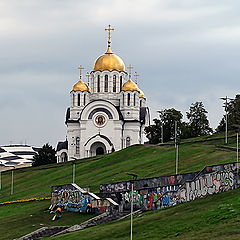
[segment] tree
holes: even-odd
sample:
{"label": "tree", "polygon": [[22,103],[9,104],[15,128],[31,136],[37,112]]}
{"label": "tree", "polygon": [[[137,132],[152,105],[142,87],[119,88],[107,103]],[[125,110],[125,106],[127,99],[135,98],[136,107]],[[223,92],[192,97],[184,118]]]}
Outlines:
{"label": "tree", "polygon": [[[173,108],[169,109],[166,109],[162,111],[159,111],[159,115],[160,119],[154,119],[154,124],[149,126],[145,128],[145,132],[147,137],[148,138],[150,143],[154,144],[162,142],[161,141],[163,137],[164,142],[175,139],[175,124],[177,124],[177,137],[180,137],[181,133],[181,120],[183,116],[180,111],[177,110]],[[162,132],[163,132],[163,136],[162,137]],[[163,127],[163,131],[162,130]]]}
{"label": "tree", "polygon": [[55,149],[50,145],[48,143],[44,145],[40,148],[36,155],[34,155],[33,160],[34,158],[33,166],[38,166],[48,164],[55,163],[57,162],[56,153]]}
{"label": "tree", "polygon": [[211,127],[210,129],[209,122],[207,117],[207,113],[209,112],[206,111],[202,102],[194,102],[190,107],[189,112],[186,113],[187,117],[189,121],[190,135],[192,135],[188,137],[197,137],[199,136],[211,134],[213,131]]}
{"label": "tree", "polygon": [[153,119],[154,124],[149,126],[145,128],[146,137],[149,139],[149,143],[154,144],[160,143],[161,141],[161,121],[158,119]]}
{"label": "tree", "polygon": [[[235,125],[240,125],[240,95],[236,95],[235,99],[230,101],[226,107],[225,105],[228,115],[228,130],[234,130],[235,128],[234,124]],[[225,131],[226,127],[226,119],[225,121],[226,115],[224,115],[219,124],[216,130],[218,132],[220,132]]]}

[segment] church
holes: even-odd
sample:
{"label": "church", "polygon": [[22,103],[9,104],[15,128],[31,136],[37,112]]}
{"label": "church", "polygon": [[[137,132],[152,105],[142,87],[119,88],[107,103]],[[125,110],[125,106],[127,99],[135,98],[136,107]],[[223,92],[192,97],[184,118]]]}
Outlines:
{"label": "church", "polygon": [[146,105],[146,98],[142,90],[138,87],[136,82],[132,80],[132,65],[129,66],[129,72],[126,72],[124,61],[111,50],[111,32],[113,30],[110,25],[104,30],[108,31],[108,45],[107,50],[104,54],[97,58],[94,63],[92,71],[87,76],[88,80],[86,84],[83,80],[82,73],[83,66],[79,66],[80,72],[80,79],[74,84],[70,93],[71,103],[69,108],[67,109],[65,123],[67,127],[67,138],[65,142],[59,142],[57,146],[57,162],[64,162],[114,152],[135,144],[144,144],[144,128],[149,125],[150,118],[149,109]]}

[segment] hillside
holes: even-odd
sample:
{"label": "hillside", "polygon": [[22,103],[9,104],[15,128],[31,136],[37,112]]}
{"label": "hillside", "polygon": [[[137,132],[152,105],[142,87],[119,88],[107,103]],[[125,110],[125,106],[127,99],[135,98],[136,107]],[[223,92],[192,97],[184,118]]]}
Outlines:
{"label": "hillside", "polygon": [[[143,178],[173,174],[175,173],[175,150],[174,146],[166,144],[157,146],[133,146],[118,152],[98,157],[80,160],[76,161],[76,183],[82,187],[90,187],[91,191],[99,192],[99,184],[130,179],[126,172],[132,172],[138,174],[139,178]],[[11,176],[11,171],[2,173],[2,190],[0,190],[0,202],[37,197],[41,197],[50,196],[50,189],[52,185],[58,185],[72,182],[72,163],[66,163],[62,164],[56,164],[39,167],[14,170],[14,194],[10,196]],[[7,234],[1,235],[0,239],[9,239],[21,236],[42,226],[48,226],[52,225],[51,216],[47,211],[50,202],[46,200],[42,202],[32,202],[0,206],[0,231]],[[212,137],[200,138],[188,140],[179,147],[180,154],[179,165],[179,173],[183,173],[195,171],[199,171],[207,165],[211,165],[236,161],[236,152],[227,150],[215,146],[224,144],[224,138],[216,139],[214,135]],[[63,218],[56,224],[61,225],[70,225],[80,223],[89,217],[71,213],[65,213]],[[230,140],[230,145],[234,146],[236,139],[234,135]],[[151,230],[151,220],[147,229]],[[155,212],[146,214],[147,217],[151,213],[154,217]],[[175,207],[180,209],[182,205]],[[126,229],[128,229],[128,225],[126,222]]]}
{"label": "hillside", "polygon": [[[76,161],[76,183],[82,187],[90,187],[91,191],[99,192],[99,184],[130,179],[126,172],[132,172],[138,174],[140,178],[145,178],[164,175],[175,174],[175,148],[172,146],[140,146],[135,145],[121,151],[99,157],[80,160]],[[50,196],[50,187],[53,185],[60,185],[72,182],[72,162],[67,162],[69,163],[48,165],[39,167],[14,170],[14,194],[10,196],[11,176],[11,171],[2,173],[2,190],[0,190],[0,202],[26,198]],[[203,142],[187,143],[180,145],[179,150],[179,173],[184,173],[188,172],[199,171],[207,165],[211,165],[236,161],[236,152],[221,149],[214,146],[223,143],[223,139]],[[230,141],[234,141],[233,137]]]}
{"label": "hillside", "polygon": [[[240,239],[240,231],[239,227],[240,219],[240,190],[239,189],[211,196],[190,202],[171,207],[165,209],[146,212],[138,216],[134,217],[133,230],[133,239],[142,240],[150,239],[155,240],[163,239],[168,240],[206,240],[210,239],[215,240],[235,240]],[[61,240],[89,240],[100,240],[105,239],[110,240],[114,240],[118,239],[125,240],[129,239],[130,233],[130,219],[128,218],[120,221],[96,226],[79,231],[50,238],[54,240],[60,239]]]}

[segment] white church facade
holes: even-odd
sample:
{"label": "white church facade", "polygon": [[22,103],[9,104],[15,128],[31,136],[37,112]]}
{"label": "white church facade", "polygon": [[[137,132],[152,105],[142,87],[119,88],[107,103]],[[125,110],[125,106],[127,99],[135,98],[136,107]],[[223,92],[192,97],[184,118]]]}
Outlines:
{"label": "white church facade", "polygon": [[65,123],[67,127],[67,138],[65,142],[59,142],[57,148],[57,161],[61,162],[74,160],[109,153],[123,149],[131,145],[144,143],[144,127],[149,124],[149,110],[146,104],[146,99],[143,92],[131,78],[131,65],[129,74],[125,70],[125,66],[123,60],[112,52],[111,47],[111,40],[110,31],[112,30],[109,25],[108,32],[109,30],[108,45],[106,53],[99,57],[95,62],[92,70],[88,76],[88,83],[83,82],[82,75],[82,67],[80,67],[80,79],[72,88],[70,93],[71,101],[70,107],[67,110]]}

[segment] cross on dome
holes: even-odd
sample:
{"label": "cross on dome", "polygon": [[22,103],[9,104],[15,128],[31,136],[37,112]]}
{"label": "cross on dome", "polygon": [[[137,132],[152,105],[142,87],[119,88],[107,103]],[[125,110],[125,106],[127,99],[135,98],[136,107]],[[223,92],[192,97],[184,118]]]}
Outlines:
{"label": "cross on dome", "polygon": [[134,75],[133,75],[135,78],[135,83],[138,84],[138,77],[141,75],[137,74],[137,73],[136,71]]}
{"label": "cross on dome", "polygon": [[80,72],[80,79],[82,79],[82,70],[84,69],[82,65],[81,64],[78,68]]}
{"label": "cross on dome", "polygon": [[90,76],[89,72],[87,72],[86,76],[87,78],[87,82],[89,86],[90,84],[90,83],[89,79],[91,75]]}
{"label": "cross on dome", "polygon": [[108,28],[105,29],[105,31],[108,31],[108,47],[110,47],[111,41],[111,31],[114,31],[114,28],[111,28],[111,25],[109,25]]}
{"label": "cross on dome", "polygon": [[131,77],[133,66],[130,64],[127,68],[129,72],[129,78],[131,78]]}

